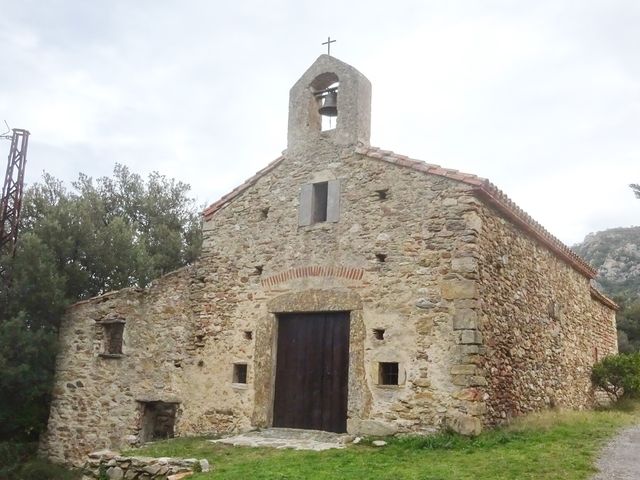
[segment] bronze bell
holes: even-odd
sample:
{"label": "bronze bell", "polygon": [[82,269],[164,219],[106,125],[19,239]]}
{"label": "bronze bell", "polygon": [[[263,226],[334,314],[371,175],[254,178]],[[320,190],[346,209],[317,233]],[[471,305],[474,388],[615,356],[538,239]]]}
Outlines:
{"label": "bronze bell", "polygon": [[322,106],[318,110],[321,115],[326,116],[332,117],[336,117],[338,113],[337,110],[337,90],[332,90],[327,93],[323,98]]}

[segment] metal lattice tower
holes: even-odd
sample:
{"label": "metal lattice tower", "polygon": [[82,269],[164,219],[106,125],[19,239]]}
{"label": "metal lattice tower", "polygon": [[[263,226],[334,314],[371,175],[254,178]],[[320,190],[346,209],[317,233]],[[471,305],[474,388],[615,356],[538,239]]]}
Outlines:
{"label": "metal lattice tower", "polygon": [[[28,143],[30,133],[26,130],[20,129],[12,129],[11,143],[4,185],[0,202],[0,255],[14,256],[16,248],[24,182],[24,176]],[[6,276],[0,263],[0,277]]]}

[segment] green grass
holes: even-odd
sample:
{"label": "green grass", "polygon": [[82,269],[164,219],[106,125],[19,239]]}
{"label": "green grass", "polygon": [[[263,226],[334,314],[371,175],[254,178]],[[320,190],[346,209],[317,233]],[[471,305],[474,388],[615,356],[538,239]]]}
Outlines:
{"label": "green grass", "polygon": [[218,479],[309,480],[332,479],[423,480],[556,479],[571,480],[586,479],[595,472],[593,462],[603,442],[623,426],[640,421],[640,406],[627,404],[625,408],[591,412],[548,412],[525,417],[508,427],[487,432],[475,438],[466,438],[449,432],[429,437],[415,437],[387,438],[388,445],[381,448],[372,447],[369,442],[350,446],[346,449],[321,452],[307,452],[261,448],[244,448],[213,444],[201,438],[184,438],[155,443],[139,450],[131,450],[128,454],[162,456],[207,458],[214,468],[211,472],[193,475],[193,480]]}

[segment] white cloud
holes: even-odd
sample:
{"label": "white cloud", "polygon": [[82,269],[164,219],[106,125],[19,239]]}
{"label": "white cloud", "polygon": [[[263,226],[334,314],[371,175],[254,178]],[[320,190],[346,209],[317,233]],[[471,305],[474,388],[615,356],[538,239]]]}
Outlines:
{"label": "white cloud", "polygon": [[640,182],[638,126],[640,122],[640,61],[636,52],[640,39],[640,4],[633,1],[551,1],[529,2],[456,0],[444,2],[348,2],[327,6],[308,1],[240,2],[231,5],[205,1],[165,2],[81,2],[77,0],[55,0],[46,4],[29,0],[3,5],[0,26],[5,68],[0,76],[0,115],[13,125],[33,131],[27,179],[34,182],[43,169],[68,180],[81,171],[96,176],[108,174],[116,160],[142,173],[154,170],[190,183],[201,201],[213,201],[272,160],[286,147],[288,89],[323,50],[319,44],[329,35],[339,40],[332,52],[362,71],[374,84],[372,143],[421,159],[489,177],[539,221],[566,242],[573,243],[592,230],[637,223],[640,203],[632,198],[626,183]]}

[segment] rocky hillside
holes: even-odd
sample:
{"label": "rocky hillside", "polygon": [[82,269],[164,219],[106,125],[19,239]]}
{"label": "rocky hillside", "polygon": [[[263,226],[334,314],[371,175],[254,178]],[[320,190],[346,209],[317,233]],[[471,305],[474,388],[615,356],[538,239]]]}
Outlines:
{"label": "rocky hillside", "polygon": [[597,280],[600,287],[609,295],[640,299],[640,227],[629,227],[627,228],[616,228],[589,234],[582,243],[572,247],[576,252],[598,269],[599,274]]}

